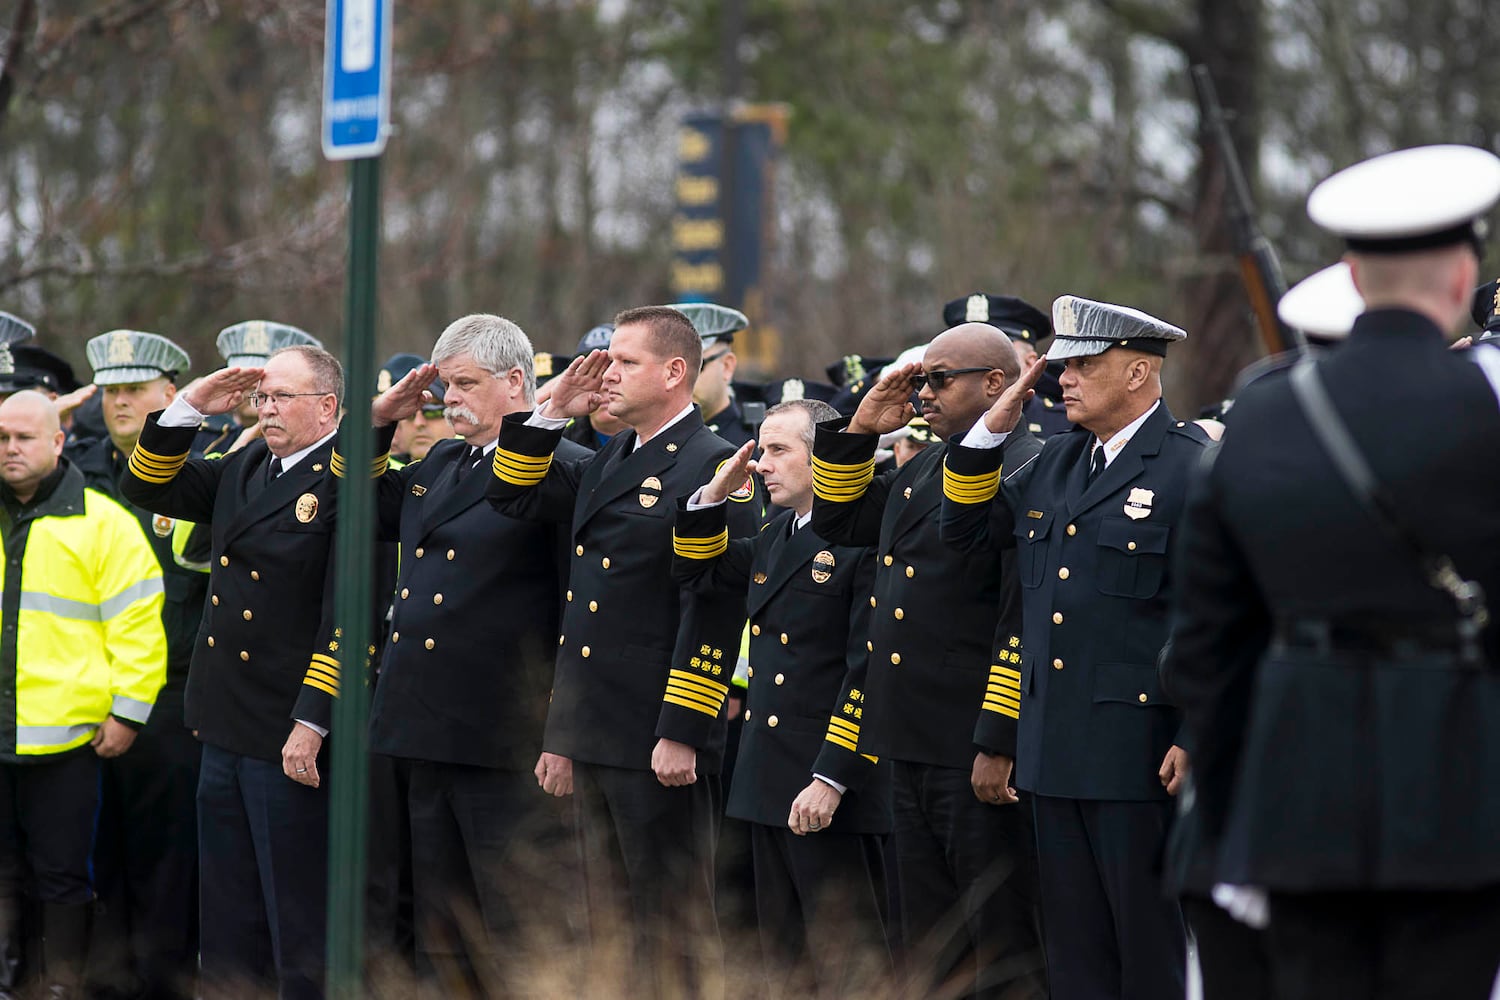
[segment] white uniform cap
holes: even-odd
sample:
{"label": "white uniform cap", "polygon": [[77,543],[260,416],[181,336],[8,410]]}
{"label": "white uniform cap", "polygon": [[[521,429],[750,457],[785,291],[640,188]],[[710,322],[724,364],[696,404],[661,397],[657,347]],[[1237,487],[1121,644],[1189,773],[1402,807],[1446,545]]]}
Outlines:
{"label": "white uniform cap", "polygon": [[1097,355],[1115,347],[1122,347],[1163,356],[1169,343],[1185,339],[1187,335],[1183,330],[1138,310],[1065,294],[1054,301],[1052,309],[1054,336],[1052,344],[1046,353],[1050,361]]}
{"label": "white uniform cap", "polygon": [[1312,337],[1328,340],[1347,338],[1356,318],[1366,310],[1365,302],[1354,285],[1349,265],[1341,262],[1314,273],[1290,289],[1278,302],[1277,311],[1282,321]]}
{"label": "white uniform cap", "polygon": [[1483,235],[1475,229],[1475,222],[1500,199],[1500,157],[1480,148],[1460,145],[1435,145],[1402,150],[1377,156],[1341,170],[1317,185],[1308,197],[1307,210],[1316,224],[1345,238],[1351,250],[1368,253],[1401,253],[1465,242],[1478,242]]}

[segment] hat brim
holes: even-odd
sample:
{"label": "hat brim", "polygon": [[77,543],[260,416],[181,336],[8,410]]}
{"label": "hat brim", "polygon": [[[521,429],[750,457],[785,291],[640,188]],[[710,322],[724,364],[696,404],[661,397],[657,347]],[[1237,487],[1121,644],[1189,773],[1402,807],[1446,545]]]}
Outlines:
{"label": "hat brim", "polygon": [[260,354],[231,354],[226,359],[226,367],[262,367],[269,361],[269,356]]}
{"label": "hat brim", "polygon": [[104,369],[94,373],[93,383],[100,386],[149,382],[159,378],[169,377],[172,373],[153,367],[135,366]]}
{"label": "hat brim", "polygon": [[1046,352],[1047,360],[1056,361],[1070,358],[1096,356],[1114,348],[1123,348],[1157,356],[1165,357],[1169,340],[1161,338],[1129,338],[1087,339],[1056,337]]}

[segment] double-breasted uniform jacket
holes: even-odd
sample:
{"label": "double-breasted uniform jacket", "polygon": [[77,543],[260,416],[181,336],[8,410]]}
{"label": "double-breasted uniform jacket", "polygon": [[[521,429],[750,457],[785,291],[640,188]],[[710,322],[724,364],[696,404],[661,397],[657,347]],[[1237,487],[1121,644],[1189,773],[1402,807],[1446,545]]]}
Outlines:
{"label": "double-breasted uniform jacket", "polygon": [[[697,748],[699,773],[716,774],[721,764],[725,734],[725,702],[744,626],[743,599],[681,593],[671,574],[674,499],[709,480],[734,449],[706,429],[697,408],[635,449],[636,433],[619,432],[597,453],[577,458],[554,454],[563,431],[524,426],[528,413],[508,415],[503,421],[487,494],[499,512],[522,519],[550,521],[568,526],[569,574],[544,749],[586,763],[647,771],[657,739],[666,738]],[[729,534],[736,537],[754,534],[761,509],[752,485],[730,496]]]}
{"label": "double-breasted uniform jacket", "polygon": [[[1416,557],[1361,507],[1314,436],[1283,371],[1264,375],[1239,393],[1224,440],[1194,494],[1184,528],[1178,622],[1163,672],[1184,706],[1194,749],[1193,771],[1202,849],[1220,856],[1215,878],[1293,892],[1463,888],[1500,883],[1500,633],[1492,623],[1482,635],[1482,664],[1464,664],[1456,638],[1458,615],[1452,599],[1427,584]],[[1316,362],[1328,394],[1389,499],[1397,521],[1429,550],[1450,555],[1460,575],[1483,585],[1493,616],[1500,601],[1500,463],[1500,404],[1482,372],[1465,354],[1448,351],[1441,331],[1426,318],[1402,309],[1368,311],[1356,321],[1349,340]]]}
{"label": "double-breasted uniform jacket", "polygon": [[175,691],[180,696],[187,677],[191,658],[207,595],[208,574],[179,565],[173,554],[173,535],[177,523],[171,517],[153,512],[130,502],[121,490],[120,480],[125,472],[126,461],[109,438],[93,442],[70,457],[89,486],[117,500],[135,515],[161,567],[165,596],[162,617],[168,648],[167,675],[164,691]]}
{"label": "double-breasted uniform jacket", "polygon": [[754,538],[728,539],[725,504],[689,512],[683,499],[674,531],[673,573],[690,591],[734,596],[744,602],[750,622],[749,679],[746,719],[726,811],[731,817],[778,828],[785,827],[793,801],[817,773],[847,787],[829,829],[856,834],[881,834],[890,830],[890,766],[862,750],[861,736],[874,556],[869,548],[830,545],[809,525],[791,533],[794,512],[784,510]]}
{"label": "double-breasted uniform jacket", "polygon": [[[436,443],[423,461],[385,472],[376,483],[377,521],[381,540],[401,542],[399,570],[370,722],[370,748],[376,752],[405,758],[497,768],[531,770],[541,750],[567,566],[564,529],[554,524],[523,521],[496,513],[485,500],[490,468],[483,462],[458,477],[458,464],[467,462],[468,444],[454,438]],[[557,447],[561,460],[587,456],[587,450],[566,440]],[[394,426],[377,429],[377,452],[387,445]]]}
{"label": "double-breasted uniform jacket", "polygon": [[210,525],[212,538],[209,595],[194,644],[186,694],[186,723],[205,742],[237,754],[277,762],[296,718],[330,729],[333,700],[339,689],[340,637],[334,621],[334,575],[329,568],[336,523],[336,480],[325,473],[333,453],[330,439],[274,480],[269,480],[269,449],[262,440],[221,459],[189,459],[197,428],[169,428],[158,425],[159,411],[149,417],[121,481],[122,492],[132,503],[166,516]]}
{"label": "double-breasted uniform jacket", "polygon": [[[1179,714],[1164,695],[1157,671],[1157,659],[1168,637],[1167,616],[1172,589],[1167,557],[1191,474],[1209,440],[1198,426],[1174,419],[1162,401],[1093,484],[1087,484],[1089,451],[1095,435],[1080,428],[1048,439],[1036,459],[1005,479],[991,503],[1001,508],[1015,544],[1023,601],[1022,653],[1018,673],[1020,700],[1016,762],[1016,786],[1037,794],[1069,798],[1136,801],[1166,798],[1156,772],[1181,727]],[[944,497],[943,538],[965,549],[992,542],[995,522],[987,501],[964,503]],[[971,483],[999,469],[1002,448],[977,449],[955,444],[948,449],[947,468],[960,482]]]}
{"label": "double-breasted uniform jacket", "polygon": [[[870,662],[861,741],[869,753],[898,760],[969,770],[975,757],[974,735],[993,654],[992,646],[1007,588],[1012,588],[1000,559],[968,558],[941,543],[937,517],[943,494],[943,444],[929,446],[904,466],[878,476],[873,472],[877,436],[842,432],[843,421],[829,421],[816,427],[813,460],[815,498],[812,525],[819,535],[841,545],[873,545],[877,559],[869,635]],[[1016,459],[1039,444],[1023,433],[1012,446]],[[1004,753],[1010,746],[986,747]]]}

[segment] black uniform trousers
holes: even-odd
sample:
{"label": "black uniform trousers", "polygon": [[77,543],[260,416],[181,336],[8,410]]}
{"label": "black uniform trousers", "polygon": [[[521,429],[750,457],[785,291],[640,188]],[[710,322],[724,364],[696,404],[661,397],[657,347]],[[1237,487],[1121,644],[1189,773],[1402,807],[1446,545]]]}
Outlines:
{"label": "black uniform trousers", "polygon": [[1021,998],[1046,996],[1045,961],[1039,945],[1038,887],[1031,810],[1026,796],[1019,803],[995,807],[981,802],[973,794],[970,771],[902,761],[893,761],[893,840],[899,886],[897,897],[906,965],[912,970],[930,969],[929,989],[956,996]]}
{"label": "black uniform trousers", "polygon": [[1165,896],[1159,878],[1141,859],[1159,857],[1173,809],[1170,801],[1119,801],[1072,799],[1037,795],[1034,800],[1049,980],[1054,1000],[1178,1000],[1185,996],[1186,950],[1185,930],[1178,904]]}
{"label": "black uniform trousers", "polygon": [[770,997],[832,996],[848,997],[882,992],[888,984],[893,967],[885,934],[887,915],[883,836],[824,831],[799,837],[788,828],[749,823],[760,939]]}
{"label": "black uniform trousers", "polygon": [[414,900],[411,869],[412,849],[408,800],[412,761],[371,751],[369,755],[369,835],[367,839],[367,881],[365,922],[369,975],[376,976],[414,972],[415,967]]}
{"label": "black uniform trousers", "polygon": [[102,797],[94,869],[98,900],[90,949],[89,976],[95,989],[141,998],[193,997],[198,953],[198,849],[195,806],[201,746],[184,724],[182,685],[161,691],[148,720],[124,755],[103,761]]}
{"label": "black uniform trousers", "polygon": [[693,785],[671,788],[661,785],[652,771],[574,762],[575,815],[582,859],[591,946],[600,954],[634,954],[635,969],[618,980],[632,984],[626,994],[646,997],[713,996],[722,993],[723,954],[714,907],[714,850],[722,812],[719,775],[700,774]]}
{"label": "black uniform trousers", "polygon": [[286,778],[279,763],[236,754],[205,743],[198,786],[202,995],[209,1000],[239,998],[273,990],[280,1000],[298,1000],[323,996],[326,921],[329,756],[326,742],[318,763],[322,786],[315,789]]}
{"label": "black uniform trousers", "polygon": [[567,927],[572,845],[559,802],[538,790],[536,778],[529,772],[440,762],[410,761],[409,808],[418,971],[426,986],[439,996],[515,995],[526,991],[525,957],[543,955],[555,959],[569,943]]}
{"label": "black uniform trousers", "polygon": [[1267,931],[1276,1000],[1398,1000],[1490,1000],[1500,966],[1500,889],[1499,885],[1464,891],[1424,891],[1273,893],[1270,899],[1270,926]]}
{"label": "black uniform trousers", "polygon": [[1186,893],[1181,896],[1181,907],[1195,944],[1204,1000],[1272,1000],[1268,943],[1265,931],[1251,927],[1237,920],[1207,897]]}
{"label": "black uniform trousers", "polygon": [[88,745],[62,753],[37,757],[24,763],[0,763],[0,903],[11,904],[23,893],[41,903],[81,904],[93,901],[90,861],[94,840],[99,798],[100,772],[99,759]]}

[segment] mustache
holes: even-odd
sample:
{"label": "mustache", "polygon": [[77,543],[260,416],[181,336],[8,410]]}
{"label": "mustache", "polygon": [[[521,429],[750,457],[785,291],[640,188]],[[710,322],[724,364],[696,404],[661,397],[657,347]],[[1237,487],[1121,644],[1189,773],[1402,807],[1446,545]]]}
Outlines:
{"label": "mustache", "polygon": [[262,432],[269,429],[286,430],[285,425],[277,418],[263,419],[260,421],[262,428]]}
{"label": "mustache", "polygon": [[470,423],[476,424],[480,422],[476,414],[470,408],[463,406],[456,405],[454,406],[446,406],[443,412],[445,418],[452,422],[454,418],[460,418]]}

